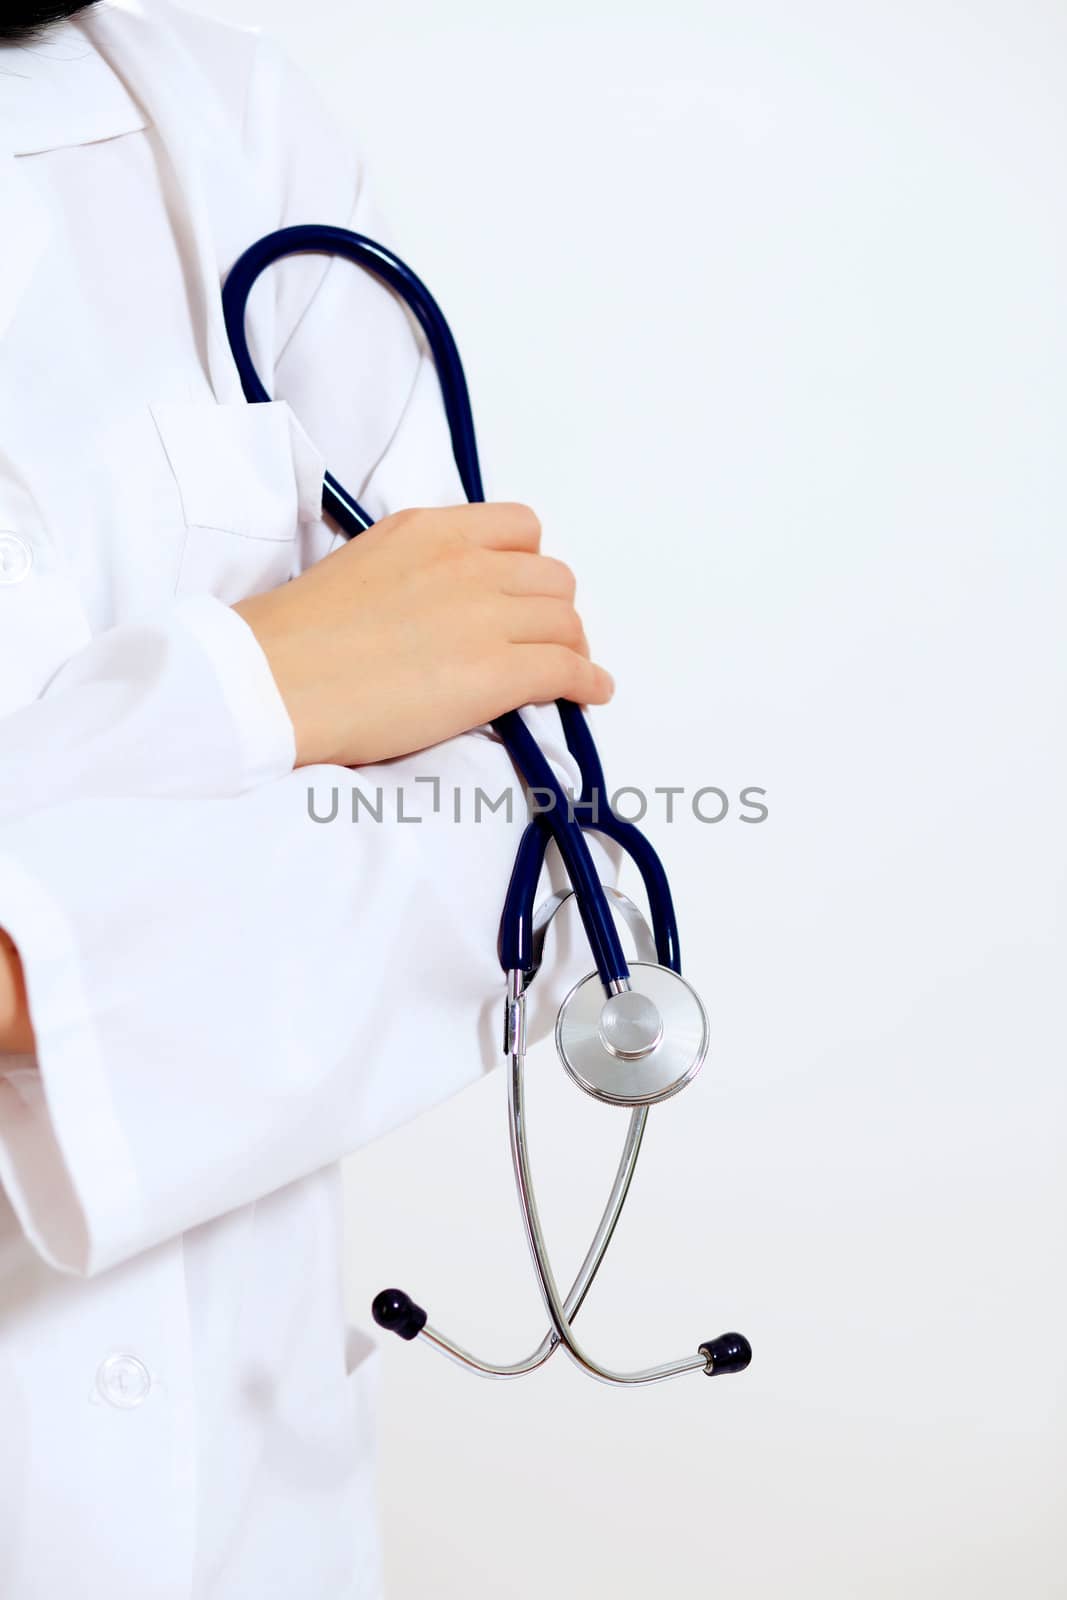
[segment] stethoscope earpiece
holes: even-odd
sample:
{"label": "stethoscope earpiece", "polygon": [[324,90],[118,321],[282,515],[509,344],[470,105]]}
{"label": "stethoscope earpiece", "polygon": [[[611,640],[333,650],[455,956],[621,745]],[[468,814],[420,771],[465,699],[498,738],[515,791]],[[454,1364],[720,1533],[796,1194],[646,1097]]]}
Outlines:
{"label": "stethoscope earpiece", "polygon": [[728,1332],[700,1346],[700,1353],[706,1357],[707,1364],[705,1370],[707,1375],[714,1376],[741,1372],[749,1366],[752,1358],[751,1345],[745,1336],[735,1332]]}
{"label": "stethoscope earpiece", "polygon": [[415,1339],[423,1330],[428,1320],[426,1311],[415,1303],[406,1292],[395,1288],[380,1291],[372,1303],[372,1316],[377,1325],[407,1341]]}

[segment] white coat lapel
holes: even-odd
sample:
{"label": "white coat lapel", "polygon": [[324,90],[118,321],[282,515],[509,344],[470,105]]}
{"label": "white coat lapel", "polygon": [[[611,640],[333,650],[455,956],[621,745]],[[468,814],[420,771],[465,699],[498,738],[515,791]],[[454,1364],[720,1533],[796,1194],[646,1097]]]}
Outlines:
{"label": "white coat lapel", "polygon": [[179,243],[185,263],[204,368],[218,403],[241,401],[242,390],[226,336],[221,299],[221,270],[202,174],[206,170],[227,172],[226,189],[237,206],[249,181],[237,140],[180,38],[157,13],[149,16],[137,0],[119,0],[113,5],[90,10],[81,26],[146,112],[157,133],[172,172],[172,202],[180,214]]}
{"label": "white coat lapel", "polygon": [[0,289],[0,340],[9,327],[20,300],[30,281],[51,234],[53,224],[47,208],[34,191],[20,167],[19,159],[0,146]]}
{"label": "white coat lapel", "polygon": [[28,176],[27,159],[44,152],[111,138],[144,128],[145,120],[98,54],[90,50],[82,33],[70,22],[59,25],[33,46],[0,45],[0,336],[7,330],[43,252],[55,232],[53,215]]}

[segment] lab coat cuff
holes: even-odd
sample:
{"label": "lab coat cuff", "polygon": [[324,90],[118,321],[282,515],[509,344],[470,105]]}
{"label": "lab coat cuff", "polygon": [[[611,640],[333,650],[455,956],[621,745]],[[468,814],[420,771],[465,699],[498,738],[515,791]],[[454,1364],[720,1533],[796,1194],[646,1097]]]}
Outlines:
{"label": "lab coat cuff", "polygon": [[114,1106],[74,934],[63,909],[52,896],[14,857],[0,855],[0,920],[19,950],[36,1038],[35,1057],[0,1057],[0,1183],[28,1240],[48,1264],[63,1272],[86,1274],[110,1263],[101,1259],[96,1242],[137,1237],[142,1204],[133,1158]]}
{"label": "lab coat cuff", "polygon": [[211,660],[239,740],[242,777],[240,787],[244,790],[291,773],[296,763],[295,730],[265,654],[250,626],[233,608],[210,594],[181,595],[175,604],[175,617],[194,637]]}

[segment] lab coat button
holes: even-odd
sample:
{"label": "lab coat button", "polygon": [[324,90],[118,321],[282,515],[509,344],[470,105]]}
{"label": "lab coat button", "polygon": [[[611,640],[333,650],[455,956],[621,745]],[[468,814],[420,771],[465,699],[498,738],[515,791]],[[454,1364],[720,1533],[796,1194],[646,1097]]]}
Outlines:
{"label": "lab coat button", "polygon": [[20,583],[29,575],[33,560],[31,549],[23,540],[13,533],[0,530],[0,585],[10,586]]}
{"label": "lab coat button", "polygon": [[151,1377],[147,1368],[139,1359],[130,1354],[112,1354],[100,1365],[96,1380],[99,1393],[110,1404],[121,1409],[132,1409],[140,1406],[147,1397],[151,1388]]}

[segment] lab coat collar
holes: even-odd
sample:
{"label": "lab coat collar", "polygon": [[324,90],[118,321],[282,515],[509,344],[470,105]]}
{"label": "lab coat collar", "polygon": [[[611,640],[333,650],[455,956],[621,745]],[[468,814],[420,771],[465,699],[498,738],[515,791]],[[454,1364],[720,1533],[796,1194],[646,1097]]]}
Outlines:
{"label": "lab coat collar", "polygon": [[18,304],[32,277],[50,236],[52,223],[47,207],[28,183],[16,157],[0,149],[0,216],[3,220],[3,240],[0,246],[0,341],[6,332]]}
{"label": "lab coat collar", "polygon": [[95,50],[83,31],[68,21],[31,45],[0,47],[0,216],[3,220],[3,245],[0,251],[0,337],[5,332],[53,231],[50,213],[27,179],[20,158],[70,146],[105,140],[147,127],[147,118],[126,87]]}
{"label": "lab coat collar", "polygon": [[147,107],[175,181],[172,188],[173,203],[184,213],[183,248],[187,251],[203,364],[218,403],[240,402],[244,396],[226,335],[221,296],[222,271],[202,174],[210,170],[234,208],[241,208],[248,180],[238,139],[204,82],[203,76],[168,16],[170,8],[159,0],[114,0],[86,12],[78,25],[122,80],[137,102]]}
{"label": "lab coat collar", "polygon": [[5,334],[16,307],[34,272],[50,232],[48,212],[22,176],[15,158],[0,150],[0,216],[3,220],[3,244],[0,248],[0,340]]}
{"label": "lab coat collar", "polygon": [[0,148],[19,157],[109,139],[147,127],[147,115],[95,48],[82,28],[69,21],[49,31],[43,38],[30,44],[0,46]]}
{"label": "lab coat collar", "polygon": [[[179,242],[186,257],[204,368],[218,403],[238,403],[244,397],[225,331],[220,288],[223,273],[203,176],[208,170],[232,211],[242,212],[249,180],[238,138],[207,86],[161,0],[107,0],[32,47],[6,47],[0,55],[0,127],[0,211],[4,236],[0,256],[0,338],[7,328],[49,240],[53,226],[49,210],[25,175],[25,157],[49,149],[98,141],[153,127],[171,172],[170,196],[179,216]],[[241,234],[255,238],[255,215],[252,209]]]}
{"label": "lab coat collar", "polygon": [[[237,135],[213,97],[170,16],[170,6],[157,0],[108,0],[31,46],[6,46],[0,53],[0,216],[3,220],[3,246],[0,250],[0,337],[5,331],[51,235],[50,215],[22,170],[25,156],[78,143],[97,142],[153,126],[171,172],[171,202],[181,216],[179,231],[194,299],[206,376],[219,403],[241,402],[243,395],[222,316],[221,279],[228,262],[221,262],[203,176],[208,170],[231,211],[242,212],[249,180]],[[251,209],[242,237],[256,238],[256,219]]]}

